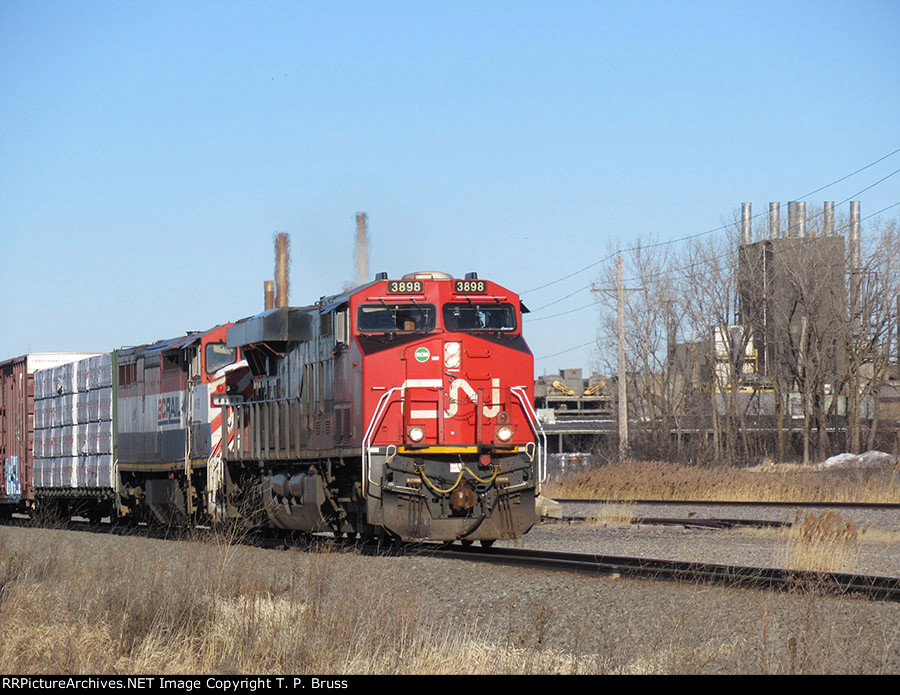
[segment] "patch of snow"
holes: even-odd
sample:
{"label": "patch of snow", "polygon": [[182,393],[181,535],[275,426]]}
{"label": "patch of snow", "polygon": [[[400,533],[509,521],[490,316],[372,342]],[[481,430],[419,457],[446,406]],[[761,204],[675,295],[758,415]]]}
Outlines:
{"label": "patch of snow", "polygon": [[827,459],[819,464],[820,468],[854,468],[888,467],[900,464],[900,457],[883,452],[877,451],[868,451],[860,455],[849,453],[838,454]]}

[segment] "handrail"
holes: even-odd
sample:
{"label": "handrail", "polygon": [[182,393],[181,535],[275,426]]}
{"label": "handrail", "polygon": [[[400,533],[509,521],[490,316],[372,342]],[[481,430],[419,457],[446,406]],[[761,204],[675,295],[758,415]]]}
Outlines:
{"label": "handrail", "polygon": [[362,495],[365,500],[367,493],[367,485],[370,483],[376,487],[380,485],[370,478],[370,473],[371,465],[370,458],[371,440],[374,436],[377,427],[384,415],[390,402],[391,396],[396,392],[401,390],[401,387],[393,387],[381,396],[363,439],[363,455],[362,459],[363,465],[362,477],[363,483]]}
{"label": "handrail", "polygon": [[540,493],[540,486],[544,484],[547,480],[547,438],[527,397],[524,386],[515,386],[510,388],[510,392],[514,394],[518,399],[536,439],[540,439],[542,443],[537,445],[539,451],[537,452],[538,466],[538,493]]}

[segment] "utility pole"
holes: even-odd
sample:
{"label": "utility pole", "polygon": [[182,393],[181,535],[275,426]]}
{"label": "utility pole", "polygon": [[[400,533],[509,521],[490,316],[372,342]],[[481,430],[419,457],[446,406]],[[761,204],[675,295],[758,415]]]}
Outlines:
{"label": "utility pole", "polygon": [[619,426],[619,462],[624,462],[629,451],[626,373],[625,332],[625,317],[624,313],[625,297],[625,292],[623,276],[623,264],[621,255],[618,255],[616,263],[617,271],[617,322],[618,344],[618,382]]}
{"label": "utility pole", "polygon": [[625,291],[640,291],[641,288],[624,288],[623,263],[620,253],[616,261],[617,280],[615,290],[603,288],[591,288],[596,292],[616,292],[617,300],[617,339],[618,347],[617,351],[618,371],[618,420],[619,448],[619,461],[624,462],[628,456],[629,450],[628,417],[626,373],[625,297]]}
{"label": "utility pole", "polygon": [[850,293],[851,315],[851,377],[850,381],[852,412],[848,414],[851,418],[851,426],[850,449],[852,453],[859,454],[861,441],[861,420],[860,413],[861,405],[860,390],[861,340],[860,282],[861,278],[860,225],[860,201],[850,201],[850,270],[851,288]]}

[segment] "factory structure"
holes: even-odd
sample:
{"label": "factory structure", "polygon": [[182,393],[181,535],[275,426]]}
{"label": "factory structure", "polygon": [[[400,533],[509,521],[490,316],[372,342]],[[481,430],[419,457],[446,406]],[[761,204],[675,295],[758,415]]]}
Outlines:
{"label": "factory structure", "polygon": [[[633,452],[638,455],[673,455],[663,447],[710,446],[740,454],[739,458],[777,458],[809,461],[840,451],[863,451],[874,446],[888,451],[900,449],[900,278],[878,277],[876,271],[862,268],[859,202],[851,202],[847,239],[835,229],[834,203],[826,202],[821,212],[808,216],[805,202],[789,202],[787,225],[782,224],[779,203],[769,203],[767,233],[753,237],[751,204],[742,205],[740,237],[733,285],[736,291],[734,324],[709,326],[708,335],[677,343],[670,332],[665,368],[657,374],[629,374],[629,429],[637,433],[635,446],[654,438],[653,451]],[[596,450],[618,435],[616,376],[582,376],[581,370],[562,369],[558,375],[538,377],[535,384],[535,402],[556,453]]]}

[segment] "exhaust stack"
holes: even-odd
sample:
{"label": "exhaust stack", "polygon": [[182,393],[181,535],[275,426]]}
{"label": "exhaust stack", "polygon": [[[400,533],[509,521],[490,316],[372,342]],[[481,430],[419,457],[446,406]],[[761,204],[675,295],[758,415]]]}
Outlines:
{"label": "exhaust stack", "polygon": [[289,275],[290,253],[290,238],[288,234],[284,233],[278,233],[275,238],[275,253],[276,257],[275,272],[275,307],[280,308],[287,307],[289,302]]}
{"label": "exhaust stack", "polygon": [[359,286],[369,281],[369,242],[367,228],[367,214],[359,211],[356,215],[356,235],[354,253],[354,259],[356,271],[356,281]]}

